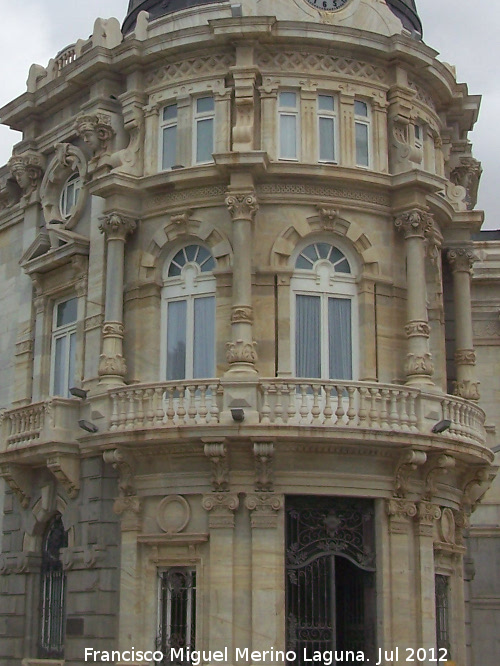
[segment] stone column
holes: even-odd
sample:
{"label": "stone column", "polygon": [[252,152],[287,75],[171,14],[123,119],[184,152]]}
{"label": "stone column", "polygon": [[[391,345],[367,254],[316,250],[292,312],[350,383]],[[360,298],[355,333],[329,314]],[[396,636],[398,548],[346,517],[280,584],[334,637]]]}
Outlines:
{"label": "stone column", "polygon": [[202,501],[203,508],[209,512],[210,545],[209,588],[208,649],[212,651],[223,651],[227,648],[228,659],[230,664],[234,658],[235,651],[234,638],[234,626],[236,618],[234,616],[234,512],[238,509],[239,501],[237,493],[220,492],[204,495]]}
{"label": "stone column", "polygon": [[124,249],[126,237],[136,229],[136,222],[132,219],[116,213],[111,213],[101,218],[100,230],[106,235],[107,247],[105,318],[103,326],[103,345],[99,365],[100,383],[114,385],[124,383],[124,377],[126,373],[126,365],[123,353],[123,292],[124,270]]}
{"label": "stone column", "polygon": [[233,192],[231,189],[226,196],[226,203],[233,221],[233,243],[234,255],[233,278],[233,293],[231,323],[232,329],[232,341],[227,344],[227,360],[230,365],[229,373],[256,374],[255,364],[257,360],[256,344],[253,340],[253,332],[252,281],[252,225],[258,206],[256,195],[254,191]]}
{"label": "stone column", "polygon": [[469,247],[448,249],[447,258],[452,270],[453,278],[453,287],[455,318],[455,340],[456,344],[455,359],[456,372],[455,395],[471,400],[480,400],[479,383],[476,376],[475,369],[476,356],[473,347],[473,335],[471,305],[471,277],[472,267],[476,258]]}
{"label": "stone column", "polygon": [[418,585],[417,615],[418,619],[417,636],[417,645],[426,649],[435,648],[436,636],[434,565],[434,525],[441,515],[440,507],[430,502],[422,501],[418,504],[416,531],[418,558],[418,565],[416,570]]}
{"label": "stone column", "polygon": [[[387,648],[385,656],[384,666],[388,663],[399,666],[404,666],[407,653],[400,646],[416,646],[415,615],[415,587],[414,583],[415,571],[411,526],[417,511],[416,503],[403,499],[393,498],[387,502],[386,508],[389,516],[389,529],[391,585],[392,646]],[[396,660],[396,650],[399,646],[399,658]]]}
{"label": "stone column", "polygon": [[273,648],[279,650],[285,650],[285,607],[284,574],[283,511],[284,497],[271,492],[249,493],[245,500],[245,506],[250,512],[252,532],[251,545],[252,599],[251,603],[252,613],[251,650],[261,652]]}
{"label": "stone column", "polygon": [[396,228],[404,233],[407,262],[407,322],[405,329],[408,340],[408,348],[407,359],[405,368],[408,385],[434,385],[431,379],[434,369],[429,344],[430,330],[428,321],[426,294],[425,253],[425,243],[426,237],[432,229],[432,216],[424,210],[415,209],[399,215],[395,221]]}

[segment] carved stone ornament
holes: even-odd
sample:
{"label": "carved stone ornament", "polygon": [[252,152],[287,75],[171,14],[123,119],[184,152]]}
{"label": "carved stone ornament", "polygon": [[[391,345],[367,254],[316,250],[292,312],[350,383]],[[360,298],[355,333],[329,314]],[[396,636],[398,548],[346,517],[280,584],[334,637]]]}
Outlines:
{"label": "carved stone ornament", "polygon": [[455,364],[460,365],[475,366],[476,362],[476,352],[472,349],[460,349],[455,352],[454,356]]}
{"label": "carved stone ornament", "polygon": [[133,461],[131,457],[126,453],[119,449],[111,449],[103,452],[103,459],[105,463],[110,464],[119,472],[119,479],[118,483],[120,496],[127,497],[135,495],[135,485]]}
{"label": "carved stone ornament", "polygon": [[412,376],[416,375],[421,376],[431,376],[434,371],[434,365],[432,361],[432,357],[430,353],[418,354],[408,352],[405,365],[405,371],[407,376]]}
{"label": "carved stone ornament", "polygon": [[470,380],[463,379],[465,380],[454,381],[454,395],[461,397],[467,400],[476,401],[480,400],[480,389],[479,391],[480,382],[477,382]]}
{"label": "carved stone ornament", "polygon": [[139,531],[141,527],[141,521],[142,499],[136,496],[123,496],[116,499],[113,506],[113,512],[117,515],[121,516],[121,528],[122,532]]}
{"label": "carved stone ornament", "polygon": [[[50,229],[50,225],[55,224],[60,228],[71,230],[75,227],[81,218],[84,210],[88,194],[86,186],[88,169],[87,159],[79,148],[69,143],[58,143],[55,147],[55,155],[48,165],[40,187],[40,198],[46,224]],[[69,213],[68,217],[64,216],[61,207],[61,196],[66,182],[77,174],[80,190],[75,202]]]}
{"label": "carved stone ornament", "polygon": [[234,306],[232,309],[231,319],[231,323],[244,323],[253,324],[253,311],[252,307],[246,306]]}
{"label": "carved stone ornament", "polygon": [[243,219],[251,221],[253,220],[259,207],[257,202],[257,198],[255,192],[249,192],[245,193],[231,193],[226,196],[225,202],[233,220]]}
{"label": "carved stone ornament", "polygon": [[278,524],[278,512],[282,510],[284,503],[282,496],[271,493],[257,493],[253,494],[248,494],[245,499],[245,506],[251,513],[251,524],[252,528],[276,528]]}
{"label": "carved stone ornament", "polygon": [[453,544],[455,543],[456,526],[455,519],[453,511],[449,508],[444,508],[442,511],[441,519],[439,523],[439,535],[441,540],[446,543]]}
{"label": "carved stone ornament", "polygon": [[21,466],[8,463],[0,465],[0,477],[3,477],[6,483],[14,493],[18,499],[22,508],[25,509],[29,506],[31,499],[31,482],[29,477],[26,473],[26,469]]}
{"label": "carved stone ornament", "polygon": [[420,210],[414,210],[405,213],[399,216],[395,220],[395,225],[396,229],[403,232],[405,239],[414,238],[420,238],[424,239],[433,229],[433,218],[431,214],[426,211]]}
{"label": "carved stone ornament", "polygon": [[393,533],[406,533],[408,528],[409,522],[412,519],[417,515],[417,507],[415,503],[404,499],[392,498],[386,502],[386,510],[390,520],[390,531]]}
{"label": "carved stone ornament", "polygon": [[498,471],[498,467],[482,466],[472,471],[467,480],[464,487],[462,503],[463,509],[468,515],[474,511],[477,505],[490,487]]}
{"label": "carved stone ornament", "polygon": [[253,446],[253,450],[255,461],[255,487],[256,491],[267,492],[272,492],[274,488],[273,483],[274,444],[272,442],[264,443],[257,442]]}
{"label": "carved stone ornament", "polygon": [[120,322],[105,322],[102,327],[102,331],[103,337],[119,338],[123,339],[124,335],[124,325]]}
{"label": "carved stone ornament", "polygon": [[202,501],[202,506],[209,514],[209,528],[234,528],[234,512],[239,508],[239,499],[237,493],[229,493],[213,493],[203,496]]}
{"label": "carved stone ornament", "polygon": [[171,223],[180,227],[187,227],[193,213],[193,209],[186,209],[185,211],[171,215]]}
{"label": "carved stone ornament", "polygon": [[34,151],[28,151],[20,155],[15,155],[11,157],[8,163],[9,170],[22,192],[22,198],[21,203],[28,204],[36,201],[39,188],[42,180],[45,164],[45,160],[42,154]]}
{"label": "carved stone ornament", "polygon": [[407,450],[402,454],[395,472],[395,495],[401,498],[405,497],[409,490],[410,477],[422,466],[426,463],[427,457],[426,453],[422,451],[412,450]]}
{"label": "carved stone ornament", "polygon": [[456,464],[455,458],[449,455],[444,454],[432,458],[429,463],[428,467],[426,471],[425,492],[423,499],[430,500],[437,494],[437,484],[440,479],[448,474],[450,470],[454,468]]}
{"label": "carved stone ornament", "polygon": [[424,337],[428,338],[430,335],[430,329],[429,324],[425,321],[419,321],[415,320],[408,323],[405,327],[405,331],[408,338],[415,337]]}
{"label": "carved stone ornament", "polygon": [[448,250],[447,255],[448,261],[453,272],[466,272],[471,273],[472,271],[474,262],[478,259],[474,253],[470,248],[455,248]]}
{"label": "carved stone ornament", "polygon": [[111,115],[104,113],[98,112],[94,115],[82,115],[78,117],[75,123],[75,127],[76,133],[80,136],[91,151],[93,156],[93,160],[97,159],[105,153],[109,151],[110,143],[115,134],[111,124]]}
{"label": "carved stone ornament", "polygon": [[422,501],[417,504],[417,515],[418,519],[417,528],[417,534],[420,536],[425,536],[431,538],[434,536],[434,527],[435,523],[441,516],[441,510],[439,506],[430,502]]}
{"label": "carved stone ornament", "polygon": [[337,209],[331,208],[321,205],[316,206],[319,215],[321,228],[326,231],[327,230],[333,230],[340,215],[340,211]]}
{"label": "carved stone ornament", "polygon": [[258,358],[256,350],[257,342],[247,343],[240,339],[235,342],[230,342],[226,343],[226,359],[229,364],[240,363],[254,364],[257,362]]}
{"label": "carved stone ornament", "polygon": [[78,496],[80,485],[80,461],[77,456],[61,455],[52,455],[47,458],[47,467],[52,473],[60,484],[65,490],[68,496],[72,499]]}
{"label": "carved stone ornament", "polygon": [[229,469],[226,445],[222,442],[218,442],[216,443],[206,443],[204,446],[204,453],[210,461],[212,474],[212,484],[214,492],[229,492]]}
{"label": "carved stone ornament", "polygon": [[477,197],[479,184],[482,173],[482,166],[480,162],[471,156],[462,156],[460,160],[460,164],[453,169],[450,175],[450,180],[456,185],[465,189],[467,194],[466,199],[467,209],[472,210],[475,206],[477,202]]}
{"label": "carved stone ornament", "polygon": [[162,499],[157,507],[156,518],[158,524],[162,531],[168,534],[176,534],[182,532],[188,524],[191,514],[190,507],[186,499],[179,495],[171,495]]}
{"label": "carved stone ornament", "polygon": [[105,547],[100,547],[92,544],[87,547],[73,547],[65,548],[62,554],[62,558],[63,570],[83,570],[95,568],[98,564],[104,560],[108,551]]}
{"label": "carved stone ornament", "polygon": [[111,213],[100,218],[101,223],[99,227],[100,231],[105,234],[107,241],[116,240],[125,241],[126,237],[136,229],[137,224],[135,220],[117,213]]}
{"label": "carved stone ornament", "polygon": [[110,376],[125,377],[127,371],[127,367],[125,359],[122,354],[110,355],[102,353],[100,357],[98,369],[98,374],[100,377],[105,376]]}

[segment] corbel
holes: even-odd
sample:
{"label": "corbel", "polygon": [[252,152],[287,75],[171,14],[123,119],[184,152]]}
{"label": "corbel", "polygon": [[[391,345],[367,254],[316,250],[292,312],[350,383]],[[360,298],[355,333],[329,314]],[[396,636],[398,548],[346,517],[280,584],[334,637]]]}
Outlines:
{"label": "corbel", "polygon": [[427,456],[425,452],[411,449],[403,452],[398,462],[395,472],[395,497],[405,498],[409,489],[410,475],[419,467],[425,464],[427,460]]}
{"label": "corbel", "polygon": [[29,506],[31,499],[30,492],[31,484],[28,471],[23,466],[7,463],[0,465],[0,477],[3,477],[8,485],[18,498],[22,508],[25,509]]}
{"label": "corbel", "polygon": [[500,467],[487,465],[478,467],[468,476],[464,486],[462,504],[464,511],[470,515],[475,509],[477,505],[482,499],[484,495],[490,487]]}
{"label": "corbel", "polygon": [[253,451],[255,462],[255,490],[258,492],[273,492],[274,488],[274,442],[255,442],[253,445]]}
{"label": "corbel", "polygon": [[68,496],[72,499],[77,498],[80,487],[80,461],[78,456],[74,455],[62,455],[56,454],[48,457],[46,463],[47,467],[52,473],[65,490]]}
{"label": "corbel", "polygon": [[121,449],[116,449],[110,449],[103,452],[103,458],[104,462],[110,464],[118,471],[119,475],[118,485],[121,497],[128,497],[136,495],[133,462],[132,456]]}
{"label": "corbel", "polygon": [[219,440],[215,442],[205,442],[204,447],[204,452],[211,463],[213,492],[229,492],[229,466],[227,456],[227,448],[224,441]]}
{"label": "corbel", "polygon": [[425,491],[422,500],[431,501],[432,497],[436,495],[438,478],[449,473],[449,470],[454,468],[456,463],[455,458],[449,455],[444,454],[431,458],[426,468]]}

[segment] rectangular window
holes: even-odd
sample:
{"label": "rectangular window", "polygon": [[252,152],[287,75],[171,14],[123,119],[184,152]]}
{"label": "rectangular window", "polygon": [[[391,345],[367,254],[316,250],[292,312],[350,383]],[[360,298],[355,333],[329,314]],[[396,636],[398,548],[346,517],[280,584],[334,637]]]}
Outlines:
{"label": "rectangular window", "polygon": [[77,299],[73,298],[55,305],[54,310],[52,337],[52,394],[60,396],[69,397],[69,388],[75,385],[76,339],[77,305]]}
{"label": "rectangular window", "polygon": [[351,303],[350,299],[328,298],[328,329],[329,357],[329,377],[333,379],[337,379],[352,380],[352,346],[351,323]]}
{"label": "rectangular window", "polygon": [[194,325],[193,348],[193,378],[212,378],[215,374],[214,360],[215,352],[215,296],[199,298],[194,299]]}
{"label": "rectangular window", "polygon": [[[158,624],[157,649],[163,653],[165,664],[179,663],[190,663],[186,654],[186,648],[195,649],[196,629],[196,574],[194,570],[182,567],[176,567],[159,573],[159,620]],[[177,660],[171,660],[171,650],[181,651]]]}
{"label": "rectangular window", "polygon": [[321,337],[320,333],[321,327],[321,300],[319,296],[297,295],[296,302],[297,315],[296,322],[296,340],[295,344],[296,354],[296,377],[321,378]]}
{"label": "rectangular window", "polygon": [[354,109],[355,115],[355,132],[356,154],[356,165],[363,167],[370,167],[370,122],[368,105],[364,102],[356,100]]}
{"label": "rectangular window", "polygon": [[336,163],[336,126],[337,120],[336,116],[335,99],[333,96],[325,95],[318,95],[318,130],[319,162]]}
{"label": "rectangular window", "polygon": [[422,150],[423,146],[423,129],[421,125],[417,124],[414,125],[415,146],[417,149]]}
{"label": "rectangular window", "polygon": [[177,380],[186,378],[186,364],[187,300],[169,302],[167,312],[167,380]]}
{"label": "rectangular window", "polygon": [[161,166],[162,170],[168,170],[177,164],[177,105],[174,104],[164,107],[162,117],[161,127],[162,145],[162,161]]}
{"label": "rectangular window", "polygon": [[436,619],[436,641],[438,652],[438,659],[443,655],[439,651],[445,649],[447,652],[446,656],[447,660],[451,660],[450,649],[449,620],[449,576],[437,574],[435,577],[435,597]]}
{"label": "rectangular window", "polygon": [[279,117],[279,158],[285,160],[298,160],[298,149],[299,141],[298,130],[299,126],[298,95],[294,92],[281,92],[279,95],[278,109]]}
{"label": "rectangular window", "polygon": [[194,116],[195,130],[194,134],[195,138],[195,146],[194,150],[195,156],[195,162],[198,164],[213,162],[214,142],[215,108],[213,96],[199,97],[195,101],[195,111]]}

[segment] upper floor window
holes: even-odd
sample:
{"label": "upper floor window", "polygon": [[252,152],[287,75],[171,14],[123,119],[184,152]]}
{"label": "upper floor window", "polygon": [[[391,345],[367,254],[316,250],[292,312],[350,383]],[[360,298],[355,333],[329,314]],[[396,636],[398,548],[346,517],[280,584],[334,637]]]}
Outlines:
{"label": "upper floor window", "polygon": [[424,131],[422,125],[418,124],[414,124],[414,144],[417,149],[421,150],[423,149],[424,139]]}
{"label": "upper floor window", "polygon": [[[173,567],[167,570],[159,572],[159,616],[157,642],[157,650],[164,654],[164,664],[172,664],[171,655],[171,650],[189,649],[189,651],[195,650],[196,628],[196,573],[194,569],[179,567]],[[190,663],[190,659],[186,659],[186,663]]]}
{"label": "upper floor window", "polygon": [[356,322],[356,309],[353,305],[356,297],[356,290],[350,262],[339,249],[326,242],[315,242],[302,249],[296,260],[292,285],[293,309],[295,313],[294,322],[295,373],[297,377],[349,380],[353,378],[356,359],[354,354],[356,347],[353,343],[354,334],[357,329]]}
{"label": "upper floor window", "polygon": [[370,115],[369,108],[367,103],[356,99],[354,104],[355,122],[355,140],[356,166],[366,167],[370,167]]}
{"label": "upper floor window", "polygon": [[279,158],[285,160],[297,160],[299,157],[299,95],[295,92],[287,91],[283,91],[279,93],[278,109],[279,119]]}
{"label": "upper floor window", "polygon": [[336,101],[333,96],[320,94],[318,97],[317,109],[318,117],[318,135],[319,157],[319,162],[337,163],[336,135],[337,131],[337,118]]}
{"label": "upper floor window", "polygon": [[163,294],[163,312],[165,336],[166,340],[163,363],[167,380],[175,380],[195,378],[209,378],[215,375],[215,279],[212,272],[215,267],[215,261],[209,250],[201,245],[192,244],[184,247],[177,252],[166,266]]}
{"label": "upper floor window", "polygon": [[161,158],[161,166],[162,170],[166,170],[170,169],[177,164],[177,104],[172,104],[163,108],[161,126],[161,139],[162,143]]}
{"label": "upper floor window", "polygon": [[198,164],[208,163],[213,161],[214,144],[215,108],[213,96],[198,97],[195,101],[194,120],[194,161]]}
{"label": "upper floor window", "polygon": [[70,218],[77,203],[81,188],[81,181],[79,173],[76,173],[70,176],[64,185],[61,193],[60,202],[60,210],[63,220],[67,220]]}
{"label": "upper floor window", "polygon": [[77,309],[77,298],[72,298],[68,300],[57,302],[54,307],[52,333],[52,350],[51,359],[52,363],[51,374],[51,393],[55,395],[69,397],[69,388],[75,385],[76,339]]}

